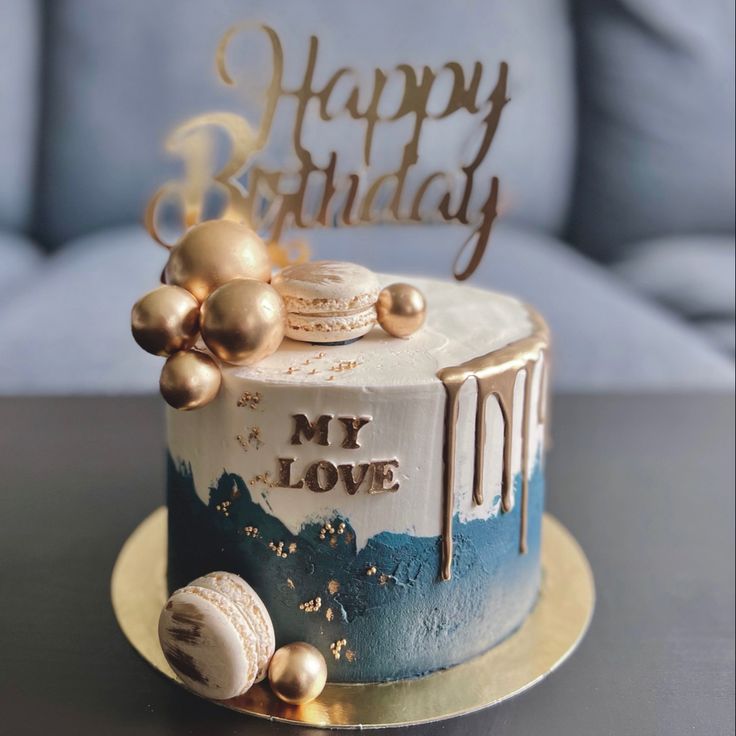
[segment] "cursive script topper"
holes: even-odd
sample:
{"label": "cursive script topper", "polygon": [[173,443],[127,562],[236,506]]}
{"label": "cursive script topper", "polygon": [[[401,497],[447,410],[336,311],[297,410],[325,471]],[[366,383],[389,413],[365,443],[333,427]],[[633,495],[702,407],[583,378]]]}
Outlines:
{"label": "cursive script topper", "polygon": [[[183,178],[167,181],[152,197],[146,209],[146,225],[154,240],[168,248],[173,246],[162,238],[159,220],[164,205],[175,210],[183,230],[206,218],[206,204],[216,198],[218,209],[214,216],[246,223],[266,236],[273,261],[280,266],[308,259],[309,249],[303,241],[285,242],[285,234],[291,229],[356,226],[383,222],[404,223],[439,222],[467,225],[470,234],[459,246],[452,270],[457,280],[467,279],[477,268],[489,244],[491,230],[498,213],[499,179],[479,172],[495,138],[503,110],[508,102],[508,65],[501,61],[488,96],[479,94],[485,71],[479,60],[468,70],[454,60],[435,68],[405,64],[373,69],[371,83],[363,86],[355,69],[338,67],[322,85],[315,80],[321,41],[311,35],[305,67],[298,86],[286,86],[284,70],[284,49],[277,31],[265,24],[245,23],[230,27],[218,44],[215,63],[220,81],[236,88],[228,53],[235,39],[243,34],[261,34],[268,42],[271,74],[257,126],[235,112],[210,112],[194,117],[177,126],[166,139],[165,150],[183,160]],[[428,171],[417,177],[421,137],[426,122],[440,121],[460,112],[478,122],[470,153],[456,171]],[[323,123],[343,118],[362,128],[362,147],[358,169],[345,172],[335,149],[320,157],[310,150],[305,136],[308,113],[316,114]],[[278,169],[263,160],[280,105],[294,111],[291,143],[294,165]],[[389,126],[400,126],[406,137],[395,170],[375,176],[373,170],[378,134]],[[215,149],[224,137],[228,153],[224,165],[216,166]],[[389,86],[401,91],[398,103],[386,112]]]}

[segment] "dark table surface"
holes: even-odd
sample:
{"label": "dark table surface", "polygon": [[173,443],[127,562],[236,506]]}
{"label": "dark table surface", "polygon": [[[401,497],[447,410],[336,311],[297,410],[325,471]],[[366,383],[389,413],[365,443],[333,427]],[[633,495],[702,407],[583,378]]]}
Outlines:
{"label": "dark table surface", "polygon": [[[501,706],[466,717],[407,731],[425,734],[550,736],[725,734],[734,731],[734,397],[712,395],[564,396],[556,398],[552,452],[548,468],[548,509],[567,525],[586,550],[596,577],[598,602],[591,629],[575,655],[543,683]],[[162,502],[164,458],[163,412],[157,397],[138,398],[0,399],[0,632],[0,733],[15,734],[312,734],[318,731],[271,724],[227,711],[195,698],[154,671],[134,652],[116,626],[109,598],[110,573],[121,545],[140,520]]]}

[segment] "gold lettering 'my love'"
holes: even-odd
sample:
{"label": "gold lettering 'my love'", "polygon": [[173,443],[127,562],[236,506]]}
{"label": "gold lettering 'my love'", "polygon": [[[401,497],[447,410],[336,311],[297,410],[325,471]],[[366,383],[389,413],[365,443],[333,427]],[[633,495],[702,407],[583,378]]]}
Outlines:
{"label": "gold lettering 'my love'", "polygon": [[[159,210],[164,203],[178,208],[184,229],[205,218],[205,204],[214,199],[219,203],[216,216],[245,222],[267,235],[273,259],[279,265],[306,259],[308,251],[302,243],[291,249],[281,242],[287,229],[364,225],[379,222],[412,223],[432,221],[468,225],[471,231],[456,255],[452,273],[462,281],[476,270],[486,250],[498,212],[499,180],[491,176],[483,203],[473,211],[472,195],[478,184],[478,174],[494,140],[508,97],[508,64],[500,62],[495,84],[485,99],[479,99],[484,70],[481,62],[475,62],[468,74],[458,62],[448,62],[437,69],[400,64],[388,69],[374,68],[367,96],[354,69],[340,66],[320,85],[315,80],[320,44],[318,37],[311,36],[302,79],[292,88],[284,83],[284,50],[278,33],[270,26],[246,23],[230,28],[220,41],[215,58],[220,81],[235,88],[239,86],[228,62],[228,51],[243,34],[263,34],[270,52],[271,73],[257,126],[233,112],[210,112],[190,119],[177,127],[166,140],[166,150],[184,160],[184,179],[168,181],[151,197],[146,214],[146,225],[156,241],[170,248],[159,233]],[[467,162],[454,172],[432,171],[423,176],[413,192],[405,191],[409,174],[419,161],[421,135],[427,121],[442,120],[460,111],[479,118],[479,131]],[[338,175],[338,153],[329,150],[325,161],[317,163],[303,138],[309,109],[324,123],[345,116],[363,127],[361,165],[356,172]],[[259,164],[259,155],[266,149],[280,104],[289,101],[294,117],[291,144],[297,165],[291,170],[270,169]],[[379,126],[390,125],[407,118],[410,132],[395,170],[369,179],[375,152],[375,135]],[[216,168],[214,147],[224,136],[230,154],[225,164]],[[398,84],[401,92],[399,104],[387,112],[386,88]],[[449,76],[449,91],[437,106],[437,79]]]}

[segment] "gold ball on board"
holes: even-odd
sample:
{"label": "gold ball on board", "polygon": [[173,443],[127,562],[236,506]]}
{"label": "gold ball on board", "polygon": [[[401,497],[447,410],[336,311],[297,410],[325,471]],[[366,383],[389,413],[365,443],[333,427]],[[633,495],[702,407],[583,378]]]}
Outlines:
{"label": "gold ball on board", "polygon": [[279,648],[272,657],[269,667],[268,676],[271,689],[282,700],[291,704],[299,705],[307,703],[318,697],[322,692],[325,686],[327,677],[327,669],[324,657],[315,647],[305,642],[296,642]]}
{"label": "gold ball on board", "polygon": [[155,355],[170,355],[175,352],[188,349],[195,344],[199,330],[199,304],[192,294],[180,287],[163,285],[157,288],[140,298],[134,305],[131,312],[131,327],[133,336],[138,345],[146,351]]}
{"label": "gold ball on board", "polygon": [[196,351],[180,351],[169,357],[163,367],[159,383],[161,393],[166,402],[175,409],[186,410],[191,410],[199,408],[209,403],[217,396],[221,382],[221,372],[215,361],[207,354]]}
{"label": "gold ball on board", "polygon": [[218,287],[235,278],[249,278],[264,282],[270,282],[272,268],[266,245],[256,232],[242,224],[227,220],[211,220],[198,224],[187,231],[171,252],[164,271],[166,283],[181,286],[202,302]]}
{"label": "gold ball on board", "polygon": [[425,321],[427,312],[426,301],[422,292],[412,285],[401,283],[396,283],[388,286],[380,292],[376,305],[378,323],[390,335],[403,338],[408,337],[422,327]]}
{"label": "gold ball on board", "polygon": [[275,289],[268,284],[250,279],[235,279],[216,289],[201,306],[201,332],[205,343],[212,353],[225,362],[240,365],[250,365],[267,357],[277,350],[284,338],[286,311],[282,298]]}

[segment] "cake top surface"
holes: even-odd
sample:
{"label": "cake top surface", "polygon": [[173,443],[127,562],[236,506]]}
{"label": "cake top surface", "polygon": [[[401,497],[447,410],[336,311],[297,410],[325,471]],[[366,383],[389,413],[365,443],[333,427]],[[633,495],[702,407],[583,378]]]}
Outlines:
{"label": "cake top surface", "polygon": [[377,326],[361,340],[345,345],[331,346],[317,345],[285,339],[278,351],[253,366],[222,366],[225,379],[241,378],[272,383],[357,386],[367,389],[427,384],[438,382],[436,374],[441,368],[462,363],[473,358],[499,349],[532,333],[532,325],[527,307],[516,298],[462,284],[439,280],[378,274],[381,287],[399,281],[408,281],[424,292],[428,304],[427,319],[422,329],[407,339],[399,339],[389,336]]}

